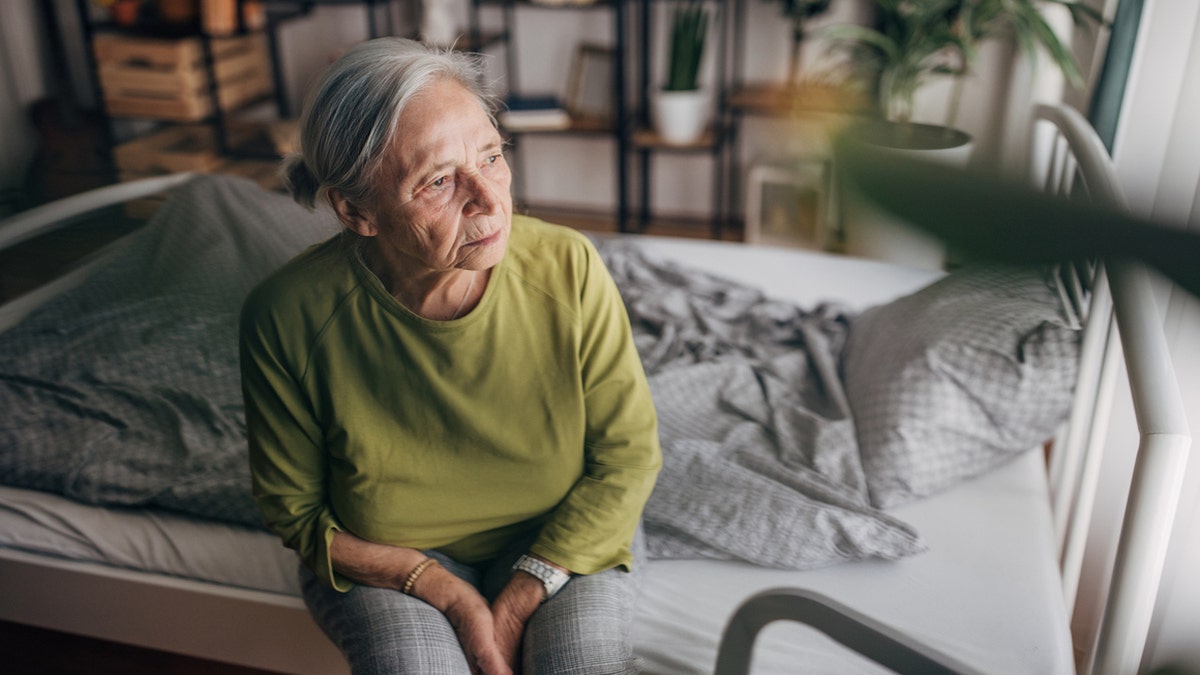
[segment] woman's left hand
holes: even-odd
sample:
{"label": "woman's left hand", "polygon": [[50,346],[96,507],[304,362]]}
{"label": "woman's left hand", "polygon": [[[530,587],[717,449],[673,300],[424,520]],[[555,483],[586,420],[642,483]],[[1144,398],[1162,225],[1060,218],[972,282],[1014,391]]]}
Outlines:
{"label": "woman's left hand", "polygon": [[531,575],[516,572],[492,604],[492,611],[495,627],[496,640],[501,653],[505,656],[514,674],[520,673],[520,650],[525,627],[530,617],[541,603],[545,592],[542,583]]}

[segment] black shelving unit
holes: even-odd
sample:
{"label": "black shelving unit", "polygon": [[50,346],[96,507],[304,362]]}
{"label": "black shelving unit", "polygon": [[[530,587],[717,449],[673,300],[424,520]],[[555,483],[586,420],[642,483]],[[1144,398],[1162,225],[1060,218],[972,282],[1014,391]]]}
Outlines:
{"label": "black shelving unit", "polygon": [[[817,115],[836,115],[854,117],[870,113],[865,102],[834,87],[822,90],[802,87],[799,82],[793,82],[789,79],[795,75],[790,64],[785,78],[781,81],[749,84],[744,81],[744,51],[747,41],[748,3],[743,0],[735,0],[730,24],[731,64],[728,93],[722,112],[725,118],[723,125],[727,131],[726,144],[727,159],[723,162],[729,198],[726,203],[726,222],[733,222],[742,219],[741,208],[745,206],[736,197],[743,173],[738,155],[740,148],[742,126],[747,118],[795,119]],[[832,174],[828,168],[825,189],[829,199],[833,201]],[[834,227],[837,221],[835,213],[826,213],[826,227]],[[841,234],[836,228],[827,233],[835,238],[831,244],[836,247]],[[788,46],[793,52],[800,46],[793,39]],[[812,161],[813,157],[798,157],[802,161]]]}
{"label": "black shelving unit", "polygon": [[[204,65],[208,83],[208,95],[212,105],[212,112],[204,118],[194,122],[213,124],[219,155],[233,157],[264,157],[272,155],[259,149],[241,149],[232,147],[227,140],[226,116],[237,110],[223,110],[219,102],[219,83],[215,74],[215,61],[212,41],[215,37],[204,33],[199,24],[174,25],[154,23],[120,26],[107,22],[92,21],[91,0],[75,0],[74,9],[84,39],[84,50],[99,112],[107,119],[124,116],[109,114],[105,101],[99,70],[93,47],[96,36],[103,32],[129,36],[165,39],[199,38],[203,51]],[[243,102],[236,109],[241,110],[273,100],[279,117],[286,118],[291,113],[280,64],[277,34],[278,27],[284,22],[306,14],[312,9],[313,2],[273,2],[266,5],[265,24],[261,29],[249,30],[241,25],[241,0],[238,0],[239,27],[225,38],[260,33],[266,36],[271,73],[272,92]],[[149,117],[143,118],[172,125],[181,121]],[[113,146],[110,127],[110,147]]]}
{"label": "black shelving unit", "polygon": [[[519,33],[517,18],[518,8],[523,7],[552,11],[584,11],[610,14],[614,35],[613,56],[613,114],[611,120],[573,118],[569,126],[561,129],[502,129],[510,143],[516,150],[516,173],[519,181],[523,161],[519,148],[522,137],[540,135],[609,137],[614,140],[616,165],[618,173],[617,188],[617,217],[620,228],[624,231],[629,207],[627,168],[626,157],[630,124],[626,94],[627,53],[625,39],[627,29],[626,0],[596,0],[588,4],[549,5],[521,0],[472,0],[467,44],[480,46],[480,51],[501,43],[505,48],[505,74],[510,95],[524,93],[520,84],[520,68],[517,62],[514,40]],[[484,34],[480,26],[479,12],[488,8],[498,9],[502,16],[500,33]]]}
{"label": "black shelving unit", "polygon": [[[710,220],[711,236],[715,239],[722,239],[727,189],[725,165],[728,159],[726,153],[728,133],[724,112],[727,108],[728,23],[725,16],[727,0],[719,0],[710,3],[713,7],[710,38],[716,37],[714,89],[716,100],[716,108],[710,128],[696,143],[681,146],[666,143],[652,130],[650,106],[653,77],[651,70],[652,54],[651,36],[654,24],[653,7],[655,0],[635,0],[638,5],[638,109],[635,120],[637,127],[624,136],[625,155],[635,154],[638,162],[639,200],[637,217],[631,221],[622,220],[622,232],[637,232],[643,230],[653,217],[652,199],[651,160],[655,154],[662,153],[711,155],[713,163],[712,210]],[[731,0],[738,5],[740,0]]]}
{"label": "black shelving unit", "polygon": [[398,18],[411,18],[410,12],[416,3],[411,0],[271,0],[267,4],[268,12],[274,11],[282,16],[306,15],[318,6],[325,5],[335,6],[342,5],[360,6],[365,7],[367,36],[373,38],[393,35]]}
{"label": "black shelving unit", "polygon": [[[689,154],[710,155],[714,164],[712,194],[711,232],[713,237],[720,238],[726,211],[728,149],[727,98],[729,22],[725,16],[729,2],[741,4],[739,0],[714,0],[713,36],[715,40],[715,83],[716,109],[711,128],[699,142],[685,146],[669,145],[652,132],[650,112],[653,13],[654,0],[596,0],[592,3],[552,5],[520,0],[472,0],[470,43],[484,45],[505,43],[507,47],[505,69],[511,93],[521,93],[519,67],[512,44],[518,37],[516,10],[522,6],[561,11],[606,11],[611,13],[614,38],[613,118],[611,124],[575,123],[565,129],[507,131],[514,146],[526,135],[606,135],[614,139],[617,173],[616,218],[620,232],[637,232],[644,229],[653,216],[651,162],[656,154]],[[490,6],[502,12],[502,32],[490,41],[480,31],[479,11]],[[633,207],[632,162],[637,166],[637,208]],[[633,100],[628,97],[631,58],[635,58]],[[636,29],[636,38],[629,39]]]}

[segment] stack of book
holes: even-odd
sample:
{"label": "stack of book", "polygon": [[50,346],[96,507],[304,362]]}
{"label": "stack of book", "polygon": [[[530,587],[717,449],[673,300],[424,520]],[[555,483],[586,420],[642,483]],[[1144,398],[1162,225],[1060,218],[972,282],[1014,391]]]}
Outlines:
{"label": "stack of book", "polygon": [[514,131],[553,130],[568,128],[571,124],[570,115],[559,100],[552,96],[511,96],[506,99],[498,117],[499,124],[506,129]]}

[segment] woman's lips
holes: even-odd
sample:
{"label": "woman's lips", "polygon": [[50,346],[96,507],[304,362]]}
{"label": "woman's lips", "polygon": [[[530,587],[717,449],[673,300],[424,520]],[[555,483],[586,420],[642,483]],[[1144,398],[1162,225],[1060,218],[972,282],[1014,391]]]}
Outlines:
{"label": "woman's lips", "polygon": [[466,246],[482,246],[492,244],[498,242],[503,230],[497,230],[497,231],[481,239],[467,243]]}

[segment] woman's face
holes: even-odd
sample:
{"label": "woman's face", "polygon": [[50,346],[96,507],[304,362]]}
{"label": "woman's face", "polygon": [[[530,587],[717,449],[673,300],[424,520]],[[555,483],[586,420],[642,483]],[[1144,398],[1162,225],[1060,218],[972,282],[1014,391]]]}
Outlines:
{"label": "woman's face", "polygon": [[443,80],[433,83],[411,101],[399,118],[395,140],[386,152],[375,187],[376,200],[350,227],[363,236],[373,236],[384,257],[403,267],[393,271],[403,274],[456,269],[485,270],[497,265],[504,256],[511,226],[512,204],[510,191],[511,173],[502,153],[502,139],[474,95],[456,82]]}

